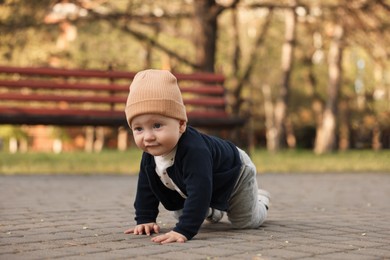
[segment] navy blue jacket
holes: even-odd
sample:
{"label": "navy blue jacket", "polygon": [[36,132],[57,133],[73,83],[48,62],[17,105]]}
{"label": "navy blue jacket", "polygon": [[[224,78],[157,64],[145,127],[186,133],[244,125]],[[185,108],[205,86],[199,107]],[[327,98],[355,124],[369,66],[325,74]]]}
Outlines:
{"label": "navy blue jacket", "polygon": [[147,153],[143,153],[140,168],[136,197],[134,205],[136,212],[135,221],[140,224],[155,222],[159,212],[158,207],[160,202],[166,209],[171,211],[183,209],[183,213],[173,231],[183,234],[188,240],[194,237],[197,233],[206,216],[209,207],[225,211],[228,209],[228,199],[229,199],[239,174],[242,163],[240,157],[239,153],[235,145],[228,141],[201,133],[189,126],[178,142],[174,164],[167,169],[167,173],[173,181],[187,197],[185,200],[177,191],[168,189],[161,181],[155,170],[156,167],[153,156]]}

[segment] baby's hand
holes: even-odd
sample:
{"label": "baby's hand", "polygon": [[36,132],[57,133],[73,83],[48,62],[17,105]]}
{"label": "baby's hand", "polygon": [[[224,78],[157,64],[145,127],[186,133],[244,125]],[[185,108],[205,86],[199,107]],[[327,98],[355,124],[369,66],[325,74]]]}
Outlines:
{"label": "baby's hand", "polygon": [[177,232],[173,231],[171,231],[167,233],[162,235],[159,235],[151,239],[154,242],[163,244],[175,242],[183,243],[187,241],[187,238],[181,234]]}
{"label": "baby's hand", "polygon": [[138,225],[134,228],[129,229],[123,232],[126,234],[128,234],[132,233],[136,235],[140,235],[145,234],[149,236],[152,232],[157,233],[159,233],[160,229],[160,227],[155,223],[144,223],[146,224],[142,224]]}

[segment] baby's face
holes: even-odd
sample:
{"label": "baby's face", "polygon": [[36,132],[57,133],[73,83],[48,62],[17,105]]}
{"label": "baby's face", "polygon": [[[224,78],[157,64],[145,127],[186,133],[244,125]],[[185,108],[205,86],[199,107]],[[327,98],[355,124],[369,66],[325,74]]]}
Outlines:
{"label": "baby's face", "polygon": [[184,132],[186,128],[186,122],[176,119],[156,114],[145,114],[134,117],[131,123],[131,128],[133,132],[135,142],[138,147],[144,151],[154,156],[158,156],[167,154],[174,149],[178,142],[181,136]]}

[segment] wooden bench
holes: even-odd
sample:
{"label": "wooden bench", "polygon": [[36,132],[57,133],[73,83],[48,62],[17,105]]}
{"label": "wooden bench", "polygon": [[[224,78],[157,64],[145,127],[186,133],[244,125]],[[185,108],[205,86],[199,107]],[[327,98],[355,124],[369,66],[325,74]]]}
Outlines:
{"label": "wooden bench", "polygon": [[[0,124],[76,126],[127,126],[124,110],[130,84],[135,74],[134,72],[103,70],[90,70],[68,69],[0,66]],[[226,110],[227,104],[225,95],[224,80],[223,75],[202,73],[184,74],[174,73],[178,80],[187,110],[190,125],[197,127],[220,129],[241,126],[245,123],[244,119],[230,115]]]}

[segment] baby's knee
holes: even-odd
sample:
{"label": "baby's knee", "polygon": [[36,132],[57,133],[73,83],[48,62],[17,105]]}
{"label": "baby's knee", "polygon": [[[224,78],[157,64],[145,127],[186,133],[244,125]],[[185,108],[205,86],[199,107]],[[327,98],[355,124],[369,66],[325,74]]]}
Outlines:
{"label": "baby's knee", "polygon": [[261,205],[258,210],[255,211],[250,214],[238,216],[232,216],[228,214],[228,218],[232,225],[234,229],[254,229],[258,228],[263,224],[266,219],[267,215],[267,210],[264,205]]}
{"label": "baby's knee", "polygon": [[235,229],[254,229],[258,228],[264,223],[265,219],[265,218],[263,219],[258,219],[254,221],[236,221],[232,222],[231,220],[232,227]]}

